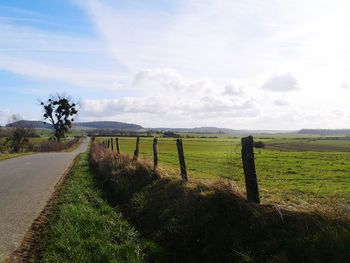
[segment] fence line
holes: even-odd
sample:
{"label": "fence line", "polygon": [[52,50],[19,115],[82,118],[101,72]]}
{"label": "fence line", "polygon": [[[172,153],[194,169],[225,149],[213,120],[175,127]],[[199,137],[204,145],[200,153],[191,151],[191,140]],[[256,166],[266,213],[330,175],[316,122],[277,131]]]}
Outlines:
{"label": "fence line", "polygon": [[[252,136],[251,136],[241,138],[241,145],[236,145],[236,149],[241,146],[241,157],[232,157],[233,153],[238,154],[237,152],[231,152],[231,157],[227,153],[228,166],[227,168],[229,173],[231,168],[232,175],[234,167],[239,168],[235,171],[241,171],[242,167],[246,189],[247,200],[250,202],[260,203],[258,182],[273,181],[287,182],[298,181],[316,181],[339,182],[347,182],[344,178],[293,178],[262,178],[258,179],[255,167],[255,161],[257,158],[254,154],[254,141]],[[179,162],[181,177],[184,182],[188,182],[188,176],[182,139],[177,139],[176,144]],[[153,137],[153,169],[155,177],[159,177],[158,141],[158,138]],[[113,138],[102,141],[102,145],[108,149],[112,150],[116,149],[116,153],[120,154],[120,142],[118,136],[115,143],[116,147],[115,149],[113,145]],[[136,137],[136,142],[133,159],[137,161],[140,151],[140,137]],[[233,161],[242,161],[242,166],[238,167],[233,165]]]}

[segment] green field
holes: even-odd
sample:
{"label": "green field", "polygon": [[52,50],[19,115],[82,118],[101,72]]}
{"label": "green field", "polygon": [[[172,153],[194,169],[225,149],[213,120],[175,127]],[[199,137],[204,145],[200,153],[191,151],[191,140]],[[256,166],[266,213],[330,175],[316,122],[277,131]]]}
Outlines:
{"label": "green field", "polygon": [[[335,199],[344,201],[350,200],[350,140],[345,139],[311,138],[271,138],[262,140],[267,144],[267,149],[255,149],[256,167],[260,190],[263,203],[276,203],[288,206],[305,206],[305,200],[318,202],[322,199],[329,201]],[[244,182],[242,164],[240,157],[240,138],[211,138],[207,139],[197,138],[184,138],[183,141],[187,167],[189,178],[207,180],[234,180],[241,192],[244,192]],[[175,139],[165,138],[159,138],[158,142],[160,169],[171,175],[179,176],[178,158]],[[152,138],[141,138],[140,153],[140,158],[152,160]],[[135,147],[135,138],[127,138],[123,137],[119,139],[122,153],[132,154]],[[279,146],[283,145],[292,147],[292,151]],[[305,152],[304,144],[312,145]],[[325,152],[324,145],[329,146]],[[99,137],[99,141],[105,140]],[[280,147],[272,147],[276,144]]]}

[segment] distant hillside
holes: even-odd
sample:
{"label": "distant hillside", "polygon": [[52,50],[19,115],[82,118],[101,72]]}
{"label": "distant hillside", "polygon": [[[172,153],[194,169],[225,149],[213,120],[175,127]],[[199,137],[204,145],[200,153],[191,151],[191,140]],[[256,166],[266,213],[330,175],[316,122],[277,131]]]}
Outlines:
{"label": "distant hillside", "polygon": [[350,129],[303,129],[298,132],[300,134],[320,135],[350,135]]}
{"label": "distant hillside", "polygon": [[[145,130],[164,132],[169,131],[179,133],[192,133],[215,134],[227,134],[241,136],[245,135],[264,134],[268,134],[287,133],[292,131],[274,130],[238,130],[226,128],[212,127],[181,128],[145,128],[140,125],[121,122],[111,121],[95,121],[91,122],[81,122],[73,123],[73,128],[79,130],[107,130],[130,131],[135,132]],[[7,127],[14,127],[12,126],[24,127],[40,129],[52,129],[52,125],[41,121],[34,121],[22,120],[7,125]],[[298,132],[300,133],[303,131],[317,131],[315,130],[302,130]],[[349,134],[350,134],[350,130],[347,130]],[[323,131],[329,131],[328,129]]]}
{"label": "distant hillside", "polygon": [[52,129],[52,125],[42,121],[36,121],[20,120],[6,125],[6,127],[17,127],[41,129]]}
{"label": "distant hillside", "polygon": [[216,134],[229,134],[234,135],[265,134],[271,134],[284,133],[288,133],[292,131],[280,130],[238,130],[226,128],[210,127],[198,127],[196,128],[152,128],[148,129],[151,130],[163,132],[168,131],[182,133],[195,133]]}
{"label": "distant hillside", "polygon": [[174,132],[193,133],[214,133],[216,134],[221,133],[230,134],[235,132],[235,130],[225,128],[209,127],[200,127],[196,128],[149,128],[149,130],[151,130],[163,132],[168,131]]}
{"label": "distant hillside", "polygon": [[[129,131],[138,131],[143,129],[143,127],[139,125],[120,122],[106,121],[98,121],[94,122],[78,122],[73,124],[73,128],[78,129],[82,129],[86,130],[93,129],[103,129]],[[26,128],[45,129],[52,129],[52,125],[41,121],[35,121],[21,120],[7,125],[7,127],[22,127]]]}
{"label": "distant hillside", "polygon": [[106,121],[97,121],[95,122],[81,122],[75,123],[74,122],[73,127],[77,129],[81,128],[88,129],[111,129],[115,130],[134,131],[138,131],[144,129],[142,126],[135,124],[131,124],[122,122]]}

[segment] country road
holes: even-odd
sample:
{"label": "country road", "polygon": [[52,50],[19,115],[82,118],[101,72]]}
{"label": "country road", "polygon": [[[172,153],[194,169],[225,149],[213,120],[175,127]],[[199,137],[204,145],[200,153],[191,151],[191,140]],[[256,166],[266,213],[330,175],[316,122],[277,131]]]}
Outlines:
{"label": "country road", "polygon": [[20,245],[21,241],[34,220],[38,216],[45,206],[47,201],[53,192],[54,187],[73,160],[79,153],[86,151],[89,140],[85,139],[79,147],[74,152],[42,153],[19,157],[3,161],[0,161],[0,262],[2,262]]}

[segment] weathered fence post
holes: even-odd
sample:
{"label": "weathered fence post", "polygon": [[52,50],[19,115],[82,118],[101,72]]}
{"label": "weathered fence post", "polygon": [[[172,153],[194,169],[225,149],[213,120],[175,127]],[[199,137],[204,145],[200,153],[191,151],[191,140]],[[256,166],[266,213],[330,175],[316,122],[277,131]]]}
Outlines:
{"label": "weathered fence post", "polygon": [[110,141],[111,140],[107,139],[107,147],[109,150],[110,146]]}
{"label": "weathered fence post", "polygon": [[113,138],[110,139],[111,143],[111,149],[113,153],[114,150],[114,142]]}
{"label": "weathered fence post", "polygon": [[140,137],[138,136],[137,135],[136,143],[136,147],[134,153],[134,160],[138,160],[139,154]]}
{"label": "weathered fence post", "polygon": [[158,139],[155,137],[153,140],[153,154],[154,168],[154,172],[157,177],[158,177]]}
{"label": "weathered fence post", "polygon": [[178,153],[179,160],[181,173],[182,180],[186,182],[187,180],[188,182],[186,166],[185,161],[184,152],[183,148],[182,139],[177,139],[176,141]]}
{"label": "weathered fence post", "polygon": [[259,191],[258,188],[257,177],[255,167],[254,153],[253,146],[253,138],[252,136],[248,136],[241,139],[242,149],[242,160],[245,178],[246,189],[246,193],[248,202],[251,202],[260,203]]}
{"label": "weathered fence post", "polygon": [[119,142],[119,138],[116,138],[116,145],[117,153],[120,154],[120,149]]}

